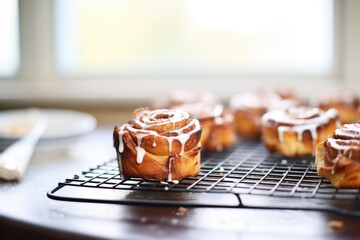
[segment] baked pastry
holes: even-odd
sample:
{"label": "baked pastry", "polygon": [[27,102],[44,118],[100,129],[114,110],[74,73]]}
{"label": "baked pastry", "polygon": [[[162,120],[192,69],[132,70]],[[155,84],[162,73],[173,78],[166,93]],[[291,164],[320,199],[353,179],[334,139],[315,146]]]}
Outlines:
{"label": "baked pastry", "polygon": [[191,117],[199,120],[202,128],[201,142],[202,148],[208,151],[220,151],[233,145],[236,141],[236,137],[233,117],[231,113],[224,109],[223,105],[219,103],[216,97],[212,94],[208,92],[201,92],[186,90],[175,90],[165,99],[155,101],[155,107],[163,107],[173,109],[182,110],[190,114]]}
{"label": "baked pastry", "polygon": [[267,92],[274,93],[281,97],[283,99],[288,99],[297,100],[298,98],[296,94],[294,92],[292,88],[286,85],[269,85],[271,86],[265,85],[267,86],[262,87],[257,91],[262,92]]}
{"label": "baked pastry", "polygon": [[344,90],[333,90],[325,93],[327,94],[318,95],[312,99],[312,105],[316,106],[323,110],[327,110],[331,108],[334,108],[338,110],[340,121],[344,124],[357,122],[360,118],[360,100],[359,96],[354,93],[350,91]]}
{"label": "baked pastry", "polygon": [[194,91],[182,89],[172,91],[167,97],[157,99],[153,101],[152,106],[153,109],[169,109],[180,105],[187,104],[200,103],[198,102],[203,103],[207,105],[214,105],[218,103],[218,100],[212,93],[208,92],[204,92]]}
{"label": "baked pastry", "polygon": [[317,145],[315,163],[317,167],[317,171],[319,175],[328,179],[334,187],[339,187],[360,188],[360,123],[356,123],[354,124],[346,124],[341,127],[341,129],[338,129],[324,141],[321,142]]}
{"label": "baked pastry", "polygon": [[236,136],[234,128],[234,120],[233,115],[229,112],[225,110],[222,104],[216,104],[214,105],[201,102],[186,104],[179,105],[173,108],[183,110],[189,113],[191,117],[199,120],[202,130],[201,142],[203,149],[210,151],[220,151],[231,146],[235,144],[236,140]]}
{"label": "baked pastry", "polygon": [[257,91],[255,92],[250,92],[237,95],[233,96],[230,101],[230,108],[234,114],[236,131],[239,135],[245,138],[256,139],[261,136],[261,117],[267,112],[271,110],[278,109],[286,109],[297,104],[294,100],[286,100],[282,99],[279,95],[273,92],[265,91]]}
{"label": "baked pastry", "polygon": [[266,113],[262,118],[262,130],[263,134],[262,138],[265,145],[270,151],[274,151],[286,156],[295,156],[313,154],[318,143],[323,140],[334,131],[340,124],[337,111],[335,109],[331,109],[325,112],[317,108],[303,107],[293,107],[287,110],[277,110]]}
{"label": "baked pastry", "polygon": [[198,120],[190,118],[188,113],[178,110],[173,110],[161,109],[152,111],[146,108],[140,108],[133,111],[133,119],[128,123],[121,126],[115,126],[113,134],[114,145],[117,155],[121,172],[125,178],[136,177],[147,179],[156,179],[162,181],[168,181],[179,180],[186,177],[195,176],[199,173],[200,167],[200,158],[201,146],[200,142],[201,132],[201,127]]}

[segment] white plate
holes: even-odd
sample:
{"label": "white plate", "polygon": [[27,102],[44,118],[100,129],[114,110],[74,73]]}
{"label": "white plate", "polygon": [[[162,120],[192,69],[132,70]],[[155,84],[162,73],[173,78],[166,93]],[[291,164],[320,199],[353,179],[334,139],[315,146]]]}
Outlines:
{"label": "white plate", "polygon": [[0,111],[0,141],[15,140],[25,134],[41,116],[47,117],[49,125],[41,140],[43,141],[72,138],[88,133],[95,129],[96,125],[96,120],[92,115],[85,113],[76,111],[60,109],[24,109],[4,111]]}

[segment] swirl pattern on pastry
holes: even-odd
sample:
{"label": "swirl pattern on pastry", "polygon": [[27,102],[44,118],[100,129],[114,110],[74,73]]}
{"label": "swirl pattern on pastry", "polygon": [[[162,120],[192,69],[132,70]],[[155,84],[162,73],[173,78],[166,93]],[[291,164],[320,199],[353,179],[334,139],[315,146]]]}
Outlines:
{"label": "swirl pattern on pastry", "polygon": [[276,110],[265,114],[262,119],[263,139],[264,144],[269,150],[278,152],[286,156],[291,156],[313,154],[315,149],[316,144],[325,139],[330,134],[340,125],[337,112],[335,109],[331,109],[325,112],[317,108],[301,107],[293,107],[287,110]]}
{"label": "swirl pattern on pastry", "polygon": [[317,169],[319,175],[329,179],[334,187],[353,187],[360,188],[360,123],[356,123],[354,124],[345,124],[339,129],[338,129],[324,141],[318,144],[316,151],[316,157],[315,162]]}
{"label": "swirl pattern on pastry", "polygon": [[124,177],[138,177],[146,179],[151,179],[166,180],[170,181],[177,180],[190,176],[196,176],[200,168],[200,154],[201,146],[200,142],[201,132],[201,127],[198,120],[190,118],[189,114],[183,111],[162,109],[152,111],[145,108],[141,108],[134,111],[132,121],[119,127],[115,125],[114,134],[114,144],[118,157],[120,169]]}

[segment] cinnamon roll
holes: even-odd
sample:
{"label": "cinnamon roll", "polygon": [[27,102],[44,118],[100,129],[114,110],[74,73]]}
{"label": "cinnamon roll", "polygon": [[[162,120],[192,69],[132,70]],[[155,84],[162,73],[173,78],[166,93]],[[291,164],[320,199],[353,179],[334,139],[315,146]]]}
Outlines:
{"label": "cinnamon roll", "polygon": [[357,122],[360,118],[360,100],[359,96],[352,92],[347,90],[342,90],[336,89],[338,90],[333,90],[329,91],[324,94],[316,96],[312,100],[313,105],[323,110],[327,110],[331,108],[334,108],[338,110],[340,121],[344,124]]}
{"label": "cinnamon roll", "polygon": [[301,107],[293,107],[287,110],[277,110],[266,113],[262,118],[263,141],[266,147],[271,151],[275,151],[287,156],[293,156],[313,154],[315,150],[316,144],[323,140],[337,128],[340,124],[337,111],[334,109],[330,109],[325,112],[317,108]]}
{"label": "cinnamon roll", "polygon": [[176,107],[180,105],[187,104],[199,103],[203,103],[207,105],[214,105],[218,103],[218,100],[212,93],[208,92],[204,92],[194,91],[182,89],[178,89],[178,90],[173,91],[167,96],[166,97],[157,99],[153,101],[152,106],[153,109],[161,109],[165,108],[168,109]]}
{"label": "cinnamon roll", "polygon": [[324,141],[317,144],[315,162],[317,169],[319,175],[328,179],[334,187],[341,187],[360,188],[360,123],[353,124],[345,124],[339,129],[338,129]]}
{"label": "cinnamon roll", "polygon": [[250,92],[237,95],[233,96],[230,101],[230,108],[234,114],[236,131],[241,137],[255,139],[261,137],[261,117],[267,112],[271,110],[278,109],[286,109],[297,104],[294,100],[286,100],[282,99],[279,95],[273,92],[265,91],[259,91],[255,92]]}
{"label": "cinnamon roll", "polygon": [[179,180],[186,177],[195,176],[199,173],[200,167],[200,154],[201,146],[200,142],[201,132],[201,127],[198,120],[190,118],[189,114],[183,111],[162,109],[152,111],[145,108],[135,109],[133,115],[133,119],[128,123],[121,126],[115,126],[113,134],[114,145],[118,157],[119,165],[122,174],[125,178],[132,177],[137,177],[147,179],[155,179],[163,181],[168,180],[168,181]]}
{"label": "cinnamon roll", "polygon": [[189,113],[191,117],[199,120],[202,127],[202,131],[201,142],[202,146],[205,150],[212,151],[220,151],[233,145],[236,141],[236,135],[234,129],[234,122],[233,117],[231,113],[225,110],[222,104],[218,104],[214,105],[201,102],[189,104],[183,104],[173,108],[183,110]]}
{"label": "cinnamon roll", "polygon": [[185,90],[175,90],[167,98],[160,101],[159,99],[155,104],[155,108],[160,106],[172,109],[182,110],[189,113],[191,117],[199,120],[202,128],[201,142],[203,150],[212,151],[220,151],[233,145],[236,141],[236,136],[234,126],[234,122],[232,114],[225,109],[223,105],[219,103],[216,97],[212,94],[208,92],[201,92]]}

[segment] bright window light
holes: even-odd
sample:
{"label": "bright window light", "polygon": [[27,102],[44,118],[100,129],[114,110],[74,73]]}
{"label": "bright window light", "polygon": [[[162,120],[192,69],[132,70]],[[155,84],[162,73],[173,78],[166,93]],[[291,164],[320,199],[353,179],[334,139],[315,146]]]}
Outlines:
{"label": "bright window light", "polygon": [[65,75],[76,76],[148,76],[152,77],[165,76],[188,76],[199,75],[203,76],[220,75],[232,76],[251,75],[284,75],[297,76],[301,75],[320,76],[329,75],[334,68],[334,16],[333,1],[325,0],[212,0],[125,0],[121,1],[115,0],[57,0],[55,5],[56,25],[56,61],[59,72]]}
{"label": "bright window light", "polygon": [[10,77],[16,74],[19,67],[20,62],[19,49],[19,25],[18,18],[19,20],[18,7],[18,0],[0,0],[0,77]]}

